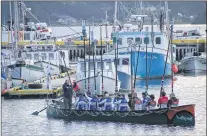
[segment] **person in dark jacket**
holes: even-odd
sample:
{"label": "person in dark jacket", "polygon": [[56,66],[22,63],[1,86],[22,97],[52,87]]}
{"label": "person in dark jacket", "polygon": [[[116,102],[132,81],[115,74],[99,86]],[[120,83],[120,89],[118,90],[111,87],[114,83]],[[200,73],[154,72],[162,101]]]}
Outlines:
{"label": "person in dark jacket", "polygon": [[69,108],[69,110],[72,106],[72,101],[73,89],[72,85],[69,85],[69,81],[67,79],[63,85],[63,90],[64,102],[65,108]]}

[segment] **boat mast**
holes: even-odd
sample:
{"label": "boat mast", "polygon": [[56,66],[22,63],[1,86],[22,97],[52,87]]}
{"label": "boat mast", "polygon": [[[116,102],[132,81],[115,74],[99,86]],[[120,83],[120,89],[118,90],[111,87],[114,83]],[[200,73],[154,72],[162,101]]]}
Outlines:
{"label": "boat mast", "polygon": [[[15,50],[17,50],[18,46],[18,5],[17,1],[14,1],[14,16],[15,14],[14,19],[14,26],[15,40]],[[17,57],[16,55],[15,59]]]}
{"label": "boat mast", "polygon": [[11,0],[9,6],[10,4],[10,33],[11,37],[10,35],[11,39],[10,41],[11,41],[12,44],[13,42],[13,30],[12,23],[13,25],[12,16],[12,10],[11,5],[12,7],[12,3]]}
{"label": "boat mast", "polygon": [[171,47],[170,45],[171,49],[170,47],[171,53],[171,78],[172,82],[172,86],[171,90],[172,88],[172,94],[173,92],[174,86],[174,82],[173,77],[174,79],[173,67],[172,69],[173,63],[173,46],[172,42],[173,38],[173,32],[174,18],[172,21],[171,30],[170,41]]}
{"label": "boat mast", "polygon": [[114,19],[114,28],[116,26],[117,16],[117,1],[115,1],[115,6]]}

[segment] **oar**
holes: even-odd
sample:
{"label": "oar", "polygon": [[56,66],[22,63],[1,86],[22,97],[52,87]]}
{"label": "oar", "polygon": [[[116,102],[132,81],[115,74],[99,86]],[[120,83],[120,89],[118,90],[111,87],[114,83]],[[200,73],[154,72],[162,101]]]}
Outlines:
{"label": "oar", "polygon": [[38,114],[48,108],[46,106],[45,108],[39,111],[36,111],[31,114],[33,115],[38,115]]}

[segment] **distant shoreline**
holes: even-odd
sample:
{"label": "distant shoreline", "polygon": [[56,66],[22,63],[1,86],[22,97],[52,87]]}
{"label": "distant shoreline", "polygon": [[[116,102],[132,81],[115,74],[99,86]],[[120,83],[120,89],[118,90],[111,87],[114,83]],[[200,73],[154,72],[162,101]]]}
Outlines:
{"label": "distant shoreline", "polygon": [[[63,25],[65,26],[61,25],[51,25],[48,27],[81,27],[81,25]],[[189,25],[196,26],[205,25],[207,24],[173,24],[177,26]],[[112,25],[108,25],[108,27],[112,27]],[[88,26],[87,24],[86,26]],[[145,24],[144,26],[146,26]],[[149,26],[148,24],[147,26]],[[127,23],[126,22],[126,24],[127,24]]]}

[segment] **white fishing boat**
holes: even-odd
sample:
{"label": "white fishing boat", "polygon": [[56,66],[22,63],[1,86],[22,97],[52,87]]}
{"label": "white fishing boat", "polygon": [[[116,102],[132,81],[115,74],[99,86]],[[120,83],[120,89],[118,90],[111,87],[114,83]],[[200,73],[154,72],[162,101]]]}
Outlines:
{"label": "white fishing boat", "polygon": [[[116,77],[114,61],[110,59],[105,59],[103,58],[102,62],[101,61],[100,56],[96,56],[94,62],[91,56],[90,62],[88,58],[86,59],[86,63],[85,62],[84,64],[84,60],[79,60],[78,64],[77,62],[76,81],[81,91],[83,94],[85,89],[88,90],[88,86],[91,93],[95,93],[99,95],[102,94],[102,91],[106,91],[110,94],[114,94],[115,93],[116,85]],[[102,64],[103,62],[103,90],[102,87],[102,75],[101,62]],[[118,91],[120,88],[120,84],[122,83],[118,80],[118,76],[117,78],[117,82],[118,86],[117,85]],[[85,64],[86,64],[86,68],[85,69]],[[95,63],[95,67],[94,69],[94,65]],[[90,69],[89,67],[90,64]],[[94,70],[95,68],[95,72]]]}
{"label": "white fishing boat", "polygon": [[206,61],[207,61],[206,57],[206,53],[204,51],[203,53],[199,52],[189,52],[191,53],[187,53],[185,56],[180,62],[179,68],[185,73],[201,73],[206,72]]}
{"label": "white fishing boat", "polygon": [[16,85],[20,84],[23,81],[21,80],[26,80],[27,82],[31,82],[39,79],[43,77],[44,75],[44,68],[42,67],[36,66],[32,60],[24,59],[26,60],[21,59],[19,60],[17,60],[15,64],[9,65],[6,67],[10,69],[12,79],[14,79],[13,82]]}

